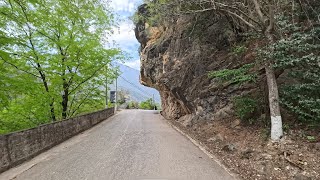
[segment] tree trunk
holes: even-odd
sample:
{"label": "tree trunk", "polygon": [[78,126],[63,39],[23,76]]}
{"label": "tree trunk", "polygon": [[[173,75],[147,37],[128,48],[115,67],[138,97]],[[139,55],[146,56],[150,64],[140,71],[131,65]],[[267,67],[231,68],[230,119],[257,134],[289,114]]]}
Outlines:
{"label": "tree trunk", "polygon": [[[272,63],[271,59],[267,59],[265,63],[265,68],[268,87],[269,99],[269,103],[271,122],[271,140],[277,141],[281,139],[283,135],[282,119],[280,111],[279,96],[278,87],[275,74],[273,67],[273,63]],[[274,33],[275,19],[275,14],[274,12],[275,6],[271,1],[269,4],[269,24],[266,28],[264,32],[264,33],[267,38],[269,42],[269,44],[273,44],[275,41]],[[257,9],[261,10],[257,1],[255,1]],[[270,53],[273,53],[273,49],[270,49]],[[265,18],[261,17],[262,21]]]}
{"label": "tree trunk", "polygon": [[68,107],[69,95],[69,88],[67,83],[65,82],[64,81],[63,88],[62,103],[61,102],[62,106],[62,118],[65,119],[67,118]]}
{"label": "tree trunk", "polygon": [[[271,122],[271,140],[277,141],[281,139],[283,135],[282,119],[280,111],[279,96],[278,87],[274,70],[272,63],[270,59],[267,59],[265,63],[265,68],[268,87],[269,97],[269,103]],[[274,43],[274,37],[272,33],[273,31],[273,25],[270,25],[265,32],[265,34],[268,39],[270,44]],[[273,53],[273,49],[270,49],[270,53]],[[274,13],[269,13],[272,14]],[[272,21],[274,20],[269,20]]]}
{"label": "tree trunk", "polygon": [[[54,100],[53,97],[49,105],[50,106],[50,110],[51,118],[52,122],[55,122],[56,121],[55,112],[54,104]],[[47,83],[44,77],[43,83],[47,93],[49,93],[49,88]]]}
{"label": "tree trunk", "polygon": [[271,139],[274,140],[278,140],[283,136],[282,119],[280,112],[278,88],[275,75],[274,70],[271,63],[266,63],[265,66],[267,80],[269,96],[269,103],[271,122]]}
{"label": "tree trunk", "polygon": [[[42,70],[41,71],[41,66],[38,62],[37,64],[38,68],[38,71],[41,77],[42,81],[42,82],[47,93],[49,94],[49,87],[47,82],[46,77]],[[51,118],[52,122],[55,122],[56,121],[55,112],[54,104],[54,100],[53,97],[49,105],[50,106],[50,110]]]}
{"label": "tree trunk", "polygon": [[68,110],[69,92],[69,84],[66,78],[66,70],[67,68],[65,62],[67,58],[66,51],[65,53],[62,47],[58,45],[59,50],[62,57],[61,61],[62,69],[62,76],[63,86],[62,103],[61,101],[62,109],[62,118],[65,119],[67,118],[68,114]]}
{"label": "tree trunk", "polygon": [[52,102],[50,104],[50,109],[52,122],[55,122],[56,120],[55,113],[54,104],[54,100],[52,100]]}

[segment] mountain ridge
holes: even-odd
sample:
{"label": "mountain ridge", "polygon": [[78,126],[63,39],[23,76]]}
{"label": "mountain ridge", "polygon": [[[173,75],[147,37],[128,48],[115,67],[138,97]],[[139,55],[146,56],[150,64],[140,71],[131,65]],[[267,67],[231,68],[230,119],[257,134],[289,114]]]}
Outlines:
{"label": "mountain ridge", "polygon": [[[121,73],[119,77],[118,78],[118,90],[123,90],[128,92],[130,97],[130,100],[139,102],[144,101],[150,98],[154,97],[156,103],[160,103],[161,102],[159,92],[156,90],[152,88],[147,87],[140,84],[140,74],[139,70],[133,68],[123,64],[117,62],[116,66],[119,67]],[[109,85],[110,91],[114,91],[115,89],[115,83]]]}

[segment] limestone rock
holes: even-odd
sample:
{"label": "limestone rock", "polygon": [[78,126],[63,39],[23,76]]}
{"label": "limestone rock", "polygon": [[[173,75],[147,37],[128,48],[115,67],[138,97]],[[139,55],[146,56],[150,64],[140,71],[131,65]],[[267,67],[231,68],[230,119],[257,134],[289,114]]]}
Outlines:
{"label": "limestone rock", "polygon": [[235,151],[236,150],[236,146],[233,144],[229,143],[225,145],[222,149],[222,150],[232,152],[230,151]]}
{"label": "limestone rock", "polygon": [[241,123],[240,119],[238,119],[234,120],[231,124],[231,128],[234,128],[240,125]]}
{"label": "limestone rock", "polygon": [[[188,114],[199,115],[193,117],[193,122],[204,119],[209,120],[213,119],[217,120],[233,116],[232,98],[240,93],[258,88],[254,84],[245,86],[229,85],[222,85],[216,80],[208,78],[208,72],[228,68],[234,68],[239,67],[239,57],[234,55],[228,55],[228,51],[236,41],[240,32],[235,28],[236,24],[232,24],[227,17],[218,15],[214,12],[205,12],[197,15],[193,14],[177,17],[173,17],[172,21],[168,22],[159,23],[155,26],[151,26],[142,20],[138,22],[135,31],[136,37],[141,45],[141,64],[140,81],[143,85],[155,88],[159,91],[162,101],[162,110],[161,114],[167,119],[178,119]],[[138,7],[139,15],[148,16],[148,11],[145,5]],[[189,126],[191,121],[185,121],[185,126]]]}
{"label": "limestone rock", "polygon": [[311,180],[311,178],[301,173],[300,174],[296,174],[294,177],[294,180]]}

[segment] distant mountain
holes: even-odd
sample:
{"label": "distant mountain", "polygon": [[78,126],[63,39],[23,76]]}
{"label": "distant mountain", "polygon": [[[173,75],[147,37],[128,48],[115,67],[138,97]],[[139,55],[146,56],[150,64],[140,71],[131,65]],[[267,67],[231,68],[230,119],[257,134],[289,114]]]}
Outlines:
{"label": "distant mountain", "polygon": [[[118,88],[119,90],[123,90],[128,92],[131,100],[139,102],[144,101],[150,98],[154,95],[156,104],[161,102],[159,92],[156,90],[152,88],[146,87],[140,84],[139,79],[140,73],[138,70],[134,69],[122,64],[117,64],[117,66],[119,66],[121,73],[122,73],[118,79]],[[113,92],[115,89],[115,85],[113,84],[109,86]]]}

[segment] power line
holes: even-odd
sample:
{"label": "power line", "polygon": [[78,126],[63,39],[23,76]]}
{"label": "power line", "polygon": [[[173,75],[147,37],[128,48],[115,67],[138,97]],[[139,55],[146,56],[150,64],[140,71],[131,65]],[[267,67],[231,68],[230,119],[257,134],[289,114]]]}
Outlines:
{"label": "power line", "polygon": [[[153,93],[152,95],[149,93],[143,90],[139,87],[122,76],[120,74],[119,77],[120,77],[125,81],[135,88],[139,90],[141,92],[146,94],[151,97],[153,97]],[[149,98],[147,96],[143,95],[145,98]],[[157,98],[158,102],[159,101],[161,100]],[[111,67],[115,67],[112,65],[111,63]],[[139,94],[141,95],[140,92]]]}
{"label": "power line", "polygon": [[148,94],[146,95],[153,96],[147,92],[146,92],[139,87],[137,86],[133,83],[128,80],[120,75],[119,77],[120,77],[125,81],[134,87],[139,90],[143,93]]}
{"label": "power line", "polygon": [[119,75],[119,77],[120,77],[125,81],[135,88],[139,90],[141,92],[146,94],[151,97],[154,96],[149,93],[143,90],[139,87],[125,78],[123,76]]}
{"label": "power line", "polygon": [[[151,98],[147,96],[142,94],[142,92],[141,94],[139,90],[139,92],[135,91],[134,93],[135,93],[140,96],[146,99],[147,99]],[[123,86],[118,86],[122,89],[125,89],[127,87]]]}

